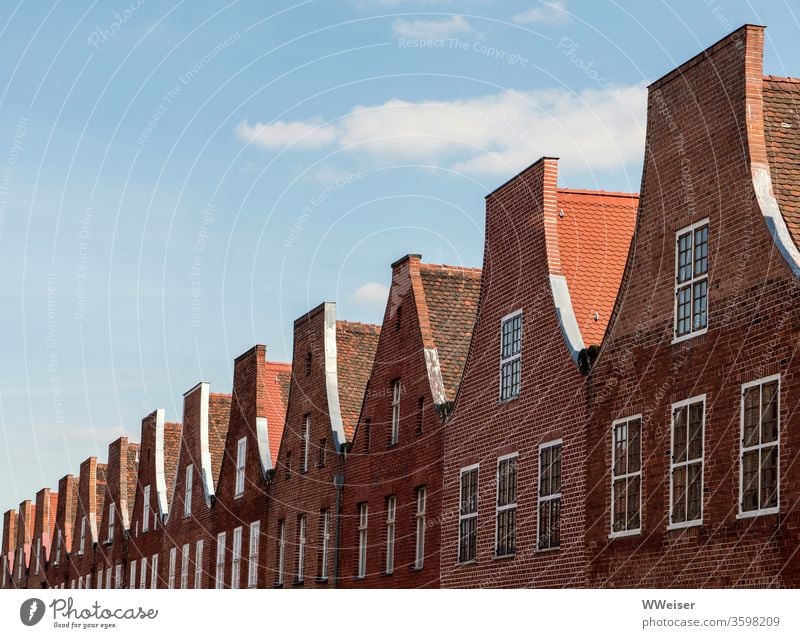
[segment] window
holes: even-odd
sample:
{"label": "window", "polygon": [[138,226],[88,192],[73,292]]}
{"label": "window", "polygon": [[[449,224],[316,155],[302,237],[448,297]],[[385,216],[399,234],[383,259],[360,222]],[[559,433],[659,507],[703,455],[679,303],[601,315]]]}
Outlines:
{"label": "window", "polygon": [[136,583],[136,560],[132,560],[130,565],[129,584],[129,589],[135,589]]}
{"label": "window", "polygon": [[191,464],[186,467],[185,474],[184,508],[183,515],[185,519],[191,516],[192,506],[193,480],[193,465]]}
{"label": "window", "polygon": [[416,419],[416,427],[415,434],[419,436],[423,433],[424,423],[424,398],[420,397],[418,401]]}
{"label": "window", "polygon": [[147,584],[147,558],[142,556],[141,561],[140,573],[139,584],[139,589],[145,589]]}
{"label": "window", "polygon": [[110,565],[105,571],[105,588],[107,589],[111,589],[111,582],[112,570]]}
{"label": "window", "polygon": [[322,469],[325,465],[326,457],[326,449],[327,439],[323,438],[319,440],[318,454],[317,467]]}
{"label": "window", "polygon": [[115,504],[112,502],[109,506],[109,520],[107,532],[107,542],[110,543],[113,541],[115,534]]}
{"label": "window", "polygon": [[150,486],[148,485],[144,487],[143,496],[143,506],[142,529],[143,533],[149,531],[150,509]]}
{"label": "window", "polygon": [[391,428],[389,445],[393,445],[397,443],[399,439],[401,385],[400,379],[393,382],[392,395],[392,405]]}
{"label": "window", "polygon": [[201,539],[196,542],[194,572],[194,589],[200,589],[202,584],[203,558],[204,541]]}
{"label": "window", "polygon": [[169,559],[168,587],[170,589],[175,589],[175,584],[176,560],[177,549],[176,547],[170,548]]}
{"label": "window", "polygon": [[98,590],[103,588],[104,578],[103,580],[104,568],[103,570],[102,568],[97,570],[96,578],[97,586]]}
{"label": "window", "polygon": [[386,540],[385,563],[385,574],[393,574],[394,564],[395,534],[396,512],[396,496],[388,496],[385,503],[386,511]]}
{"label": "window", "polygon": [[86,576],[85,585],[85,589],[91,589],[92,587],[92,577],[91,573]]}
{"label": "window", "polygon": [[562,446],[561,441],[557,441],[540,445],[539,485],[538,550],[544,550],[560,547],[561,458]]}
{"label": "window", "polygon": [[779,512],[779,452],[780,404],[779,400],[780,376],[776,375],[746,384],[742,387],[741,448],[740,479],[740,516],[751,516]]}
{"label": "window", "polygon": [[83,555],[85,551],[86,531],[86,519],[85,515],[82,519],[81,524],[80,542],[79,549],[79,555]]}
{"label": "window", "polygon": [[462,468],[460,475],[460,498],[459,521],[459,543],[458,556],[461,563],[468,562],[476,559],[477,545],[477,522],[479,465]]}
{"label": "window", "polygon": [[517,454],[499,457],[497,465],[497,489],[495,557],[514,556],[516,549],[516,512],[517,508],[516,487],[516,474]]}
{"label": "window", "polygon": [[115,588],[120,589],[123,585],[123,579],[122,564],[118,562],[115,566],[115,577],[114,575],[115,583]]}
{"label": "window", "polygon": [[675,296],[675,340],[679,341],[697,334],[702,334],[707,328],[708,261],[708,233],[709,223],[706,219],[681,230],[676,233],[676,273]]}
{"label": "window", "polygon": [[[83,578],[81,575],[78,580],[78,589],[83,589],[84,587]],[[21,562],[20,560],[20,568],[21,566],[22,560]]]}
{"label": "window", "polygon": [[181,570],[180,589],[188,589],[188,578],[189,560],[190,544],[183,544],[182,548],[181,565]]}
{"label": "window", "polygon": [[672,405],[671,462],[671,489],[670,528],[685,527],[702,523],[703,459],[705,397],[701,396],[677,403]]}
{"label": "window", "polygon": [[427,490],[425,486],[416,488],[416,531],[415,558],[414,569],[422,569],[424,565],[425,541],[426,513],[426,504]]}
{"label": "window", "polygon": [[41,538],[37,538],[36,548],[35,553],[35,563],[34,574],[38,574],[40,570],[41,550]]}
{"label": "window", "polygon": [[501,323],[501,353],[500,376],[500,400],[505,401],[517,397],[520,392],[521,366],[522,324],[522,310],[502,318]]}
{"label": "window", "polygon": [[330,512],[327,508],[320,512],[320,550],[318,564],[318,579],[325,580],[328,578],[328,557],[330,541]]}
{"label": "window", "polygon": [[302,515],[298,517],[298,534],[296,560],[296,567],[295,571],[296,575],[295,582],[302,583],[304,579],[305,547],[306,543],[306,515]]}
{"label": "window", "polygon": [[224,564],[225,556],[226,532],[218,533],[217,540],[216,562],[215,579],[215,588],[220,589],[224,588]]}
{"label": "window", "polygon": [[231,585],[231,589],[238,589],[240,586],[241,562],[242,536],[242,528],[241,526],[234,529],[233,534]]}
{"label": "window", "polygon": [[24,553],[20,552],[18,561],[17,572],[17,578],[19,581],[22,577],[23,569],[24,557]]}
{"label": "window", "polygon": [[284,581],[285,561],[285,547],[286,543],[285,524],[285,520],[278,520],[278,535],[277,570],[276,585],[282,585]]}
{"label": "window", "polygon": [[641,526],[641,414],[614,421],[612,427],[612,475],[611,498],[611,537],[640,533]]}
{"label": "window", "polygon": [[235,496],[238,497],[242,496],[245,488],[245,477],[246,449],[247,439],[244,437],[238,440],[237,447],[236,472],[235,485]]}
{"label": "window", "polygon": [[55,565],[59,565],[61,558],[62,534],[61,529],[57,529],[57,534],[56,547],[55,562],[54,560]]}
{"label": "window", "polygon": [[359,542],[358,565],[358,578],[366,578],[367,541],[368,523],[368,503],[361,503],[358,505],[359,517]]}
{"label": "window", "polygon": [[255,521],[250,524],[249,542],[248,563],[248,579],[247,581],[248,587],[257,587],[258,559],[260,539],[260,521]]}
{"label": "window", "polygon": [[159,554],[153,554],[151,560],[151,578],[150,589],[158,589],[158,564]]}
{"label": "window", "polygon": [[302,470],[304,473],[308,471],[309,467],[310,440],[311,428],[311,418],[309,414],[304,417],[303,444],[303,463]]}

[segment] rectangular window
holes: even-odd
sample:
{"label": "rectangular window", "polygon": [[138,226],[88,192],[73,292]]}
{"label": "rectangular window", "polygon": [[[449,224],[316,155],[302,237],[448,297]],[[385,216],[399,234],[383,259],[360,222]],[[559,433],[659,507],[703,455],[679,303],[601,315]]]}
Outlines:
{"label": "rectangular window", "polygon": [[119,589],[123,587],[123,577],[122,564],[118,562],[115,566],[115,576],[114,574],[115,582],[115,588]]}
{"label": "rectangular window", "polygon": [[61,529],[58,529],[57,532],[56,550],[55,559],[55,565],[59,565],[61,558],[62,536]]}
{"label": "rectangular window", "polygon": [[385,574],[393,574],[394,564],[395,536],[396,510],[396,496],[388,496],[385,504],[386,512],[386,539],[385,562]]}
{"label": "rectangular window", "polygon": [[521,368],[522,322],[522,312],[521,310],[504,317],[501,321],[501,352],[500,375],[500,400],[505,401],[517,397],[520,392]]}
{"label": "rectangular window", "polygon": [[255,521],[250,524],[248,562],[248,587],[257,587],[258,561],[260,538],[260,521]]}
{"label": "rectangular window", "polygon": [[193,482],[193,465],[191,464],[186,467],[185,474],[184,508],[183,513],[184,518],[187,518],[191,516],[192,506]]}
{"label": "rectangular window", "polygon": [[83,589],[84,587],[83,577],[81,575],[78,580],[78,589]]}
{"label": "rectangular window", "polygon": [[151,558],[151,578],[150,589],[158,589],[158,564],[159,554],[153,554]]}
{"label": "rectangular window", "polygon": [[147,584],[147,558],[142,556],[141,561],[140,573],[139,584],[139,589],[145,589]]}
{"label": "rectangular window", "polygon": [[676,234],[675,326],[674,330],[675,340],[682,340],[696,334],[701,334],[707,330],[708,259],[708,235],[709,223],[706,219],[680,230]]}
{"label": "rectangular window", "polygon": [[641,529],[641,414],[614,421],[612,425],[612,474],[611,497],[611,537],[640,533]]}
{"label": "rectangular window", "polygon": [[103,577],[104,573],[104,568],[103,570],[102,568],[97,570],[96,578],[97,586],[98,589],[103,589],[104,579]]}
{"label": "rectangular window", "polygon": [[35,552],[35,565],[34,574],[38,574],[40,570],[41,543],[41,538],[37,538],[36,548]]}
{"label": "rectangular window", "polygon": [[175,547],[170,548],[169,559],[168,587],[170,590],[175,588],[176,557],[177,553],[177,548]]}
{"label": "rectangular window", "polygon": [[672,409],[671,456],[671,489],[670,528],[685,527],[702,523],[703,462],[704,440],[705,396],[701,396],[673,404]]}
{"label": "rectangular window", "polygon": [[497,463],[497,488],[496,521],[495,555],[499,557],[514,555],[516,550],[516,513],[517,509],[516,486],[516,476],[517,454],[500,457]]}
{"label": "rectangular window", "polygon": [[110,543],[113,541],[115,534],[115,520],[116,516],[115,509],[115,504],[112,502],[109,507],[109,520],[107,534],[107,542]]}
{"label": "rectangular window", "polygon": [[276,585],[282,585],[284,581],[285,563],[286,529],[285,531],[285,520],[278,520],[278,536],[277,541],[278,545],[277,558],[277,570]]}
{"label": "rectangular window", "polygon": [[190,544],[183,544],[182,548],[181,565],[181,570],[180,589],[187,589],[188,587],[189,556],[190,550]]}
{"label": "rectangular window", "polygon": [[244,437],[238,440],[237,447],[236,473],[235,486],[235,496],[240,496],[243,494],[245,486],[245,475],[246,449],[247,439]]}
{"label": "rectangular window", "polygon": [[544,550],[560,547],[561,462],[562,456],[562,445],[561,440],[540,445],[538,516],[538,550]]}
{"label": "rectangular window", "polygon": [[111,582],[112,570],[110,565],[105,571],[105,588],[107,589],[111,589]]}
{"label": "rectangular window", "polygon": [[740,500],[740,516],[750,516],[775,513],[779,512],[779,484],[780,374],[742,385],[741,423]]}
{"label": "rectangular window", "polygon": [[366,578],[366,573],[367,545],[368,535],[367,537],[368,527],[368,503],[361,503],[358,505],[359,517],[359,541],[358,564],[358,578]]}
{"label": "rectangular window", "polygon": [[328,577],[328,559],[330,540],[330,513],[328,509],[323,509],[320,514],[320,550],[318,562],[318,568],[317,572],[319,580],[326,580]]}
{"label": "rectangular window", "polygon": [[391,428],[389,445],[393,445],[397,443],[399,439],[400,423],[400,412],[401,384],[400,379],[393,382],[392,395],[392,405]]}
{"label": "rectangular window", "polygon": [[306,537],[306,515],[302,515],[298,517],[298,534],[296,560],[296,575],[295,582],[302,583],[304,579],[305,553]]}
{"label": "rectangular window", "polygon": [[194,589],[200,589],[202,585],[203,561],[203,557],[204,541],[201,539],[196,542],[194,572]]}
{"label": "rectangular window", "polygon": [[479,466],[476,465],[461,469],[460,477],[459,539],[458,559],[460,563],[468,562],[476,559],[477,551],[477,527]]}
{"label": "rectangular window", "polygon": [[224,564],[225,558],[226,532],[218,533],[217,540],[216,558],[215,581],[215,589],[224,589]]}
{"label": "rectangular window", "polygon": [[85,515],[82,519],[81,524],[80,542],[79,549],[79,555],[83,555],[85,551],[86,531],[86,519]]}
{"label": "rectangular window", "polygon": [[426,504],[427,490],[425,486],[416,488],[416,515],[415,520],[416,526],[415,558],[414,569],[422,569],[424,565],[425,545],[426,509]]}
{"label": "rectangular window", "polygon": [[242,528],[241,526],[234,529],[232,543],[232,560],[231,583],[231,588],[236,589],[240,588],[241,562],[242,536]]}
{"label": "rectangular window", "polygon": [[88,574],[86,577],[85,585],[85,589],[91,589],[92,587],[92,575]]}
{"label": "rectangular window", "polygon": [[144,487],[143,494],[143,507],[142,528],[142,532],[146,532],[149,530],[150,510],[150,486],[148,485]]}
{"label": "rectangular window", "polygon": [[135,589],[136,585],[136,560],[132,560],[130,564],[129,585],[129,589]]}
{"label": "rectangular window", "polygon": [[326,457],[326,444],[327,442],[325,438],[319,440],[318,454],[317,467],[322,469],[325,465]]}
{"label": "rectangular window", "polygon": [[311,418],[309,414],[304,417],[303,444],[303,472],[308,472],[309,466],[310,445],[311,427]]}

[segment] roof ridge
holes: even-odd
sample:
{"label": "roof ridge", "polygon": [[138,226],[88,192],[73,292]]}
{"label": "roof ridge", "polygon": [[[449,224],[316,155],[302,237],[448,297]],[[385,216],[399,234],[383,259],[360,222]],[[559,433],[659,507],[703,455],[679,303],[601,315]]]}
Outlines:
{"label": "roof ridge", "polygon": [[779,76],[770,74],[763,76],[763,80],[775,82],[786,82],[800,84],[800,78],[798,78],[787,76]]}
{"label": "roof ridge", "polygon": [[635,192],[630,193],[628,192],[599,190],[572,188],[565,188],[559,187],[556,193],[571,193],[602,197],[612,197],[639,198],[639,193]]}
{"label": "roof ridge", "polygon": [[364,322],[344,320],[336,320],[337,327],[340,327],[354,329],[363,329],[365,328],[371,330],[380,329],[380,325]]}
{"label": "roof ridge", "polygon": [[459,266],[444,264],[422,263],[419,266],[426,269],[451,270],[449,271],[478,274],[482,271],[480,267],[473,267]]}

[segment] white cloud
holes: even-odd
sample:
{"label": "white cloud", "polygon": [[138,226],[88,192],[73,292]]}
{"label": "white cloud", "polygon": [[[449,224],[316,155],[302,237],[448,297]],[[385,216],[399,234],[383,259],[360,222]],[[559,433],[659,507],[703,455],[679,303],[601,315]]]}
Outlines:
{"label": "white cloud", "polygon": [[312,120],[289,122],[278,121],[271,124],[264,124],[259,122],[251,126],[246,120],[239,123],[235,129],[236,136],[241,140],[261,146],[268,149],[275,149],[282,148],[292,145],[299,148],[316,148],[329,143],[334,140],[336,133],[333,128],[320,125],[321,119],[317,118]]}
{"label": "white cloud", "polygon": [[368,282],[356,289],[351,296],[352,300],[357,304],[365,306],[379,307],[383,307],[386,303],[388,297],[389,289],[386,285],[376,282]]}
{"label": "white cloud", "polygon": [[403,19],[396,19],[393,24],[393,32],[395,36],[401,38],[425,40],[449,38],[474,32],[473,28],[467,19],[459,15],[455,15],[447,19],[436,20],[418,19],[411,20]]}
{"label": "white cloud", "polygon": [[564,0],[551,0],[549,1],[540,1],[539,6],[517,14],[512,17],[513,22],[520,24],[562,24],[570,21],[570,16],[566,9],[566,4]]}

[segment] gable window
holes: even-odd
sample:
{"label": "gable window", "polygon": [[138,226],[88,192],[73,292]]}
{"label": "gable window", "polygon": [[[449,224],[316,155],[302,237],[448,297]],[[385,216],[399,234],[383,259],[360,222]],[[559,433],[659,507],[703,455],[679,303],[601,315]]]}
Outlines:
{"label": "gable window", "polygon": [[514,556],[516,548],[516,513],[517,507],[516,484],[516,475],[517,453],[498,458],[497,469],[497,489],[496,522],[495,556]]}
{"label": "gable window", "polygon": [[233,534],[232,562],[231,583],[231,589],[237,589],[240,587],[242,536],[242,528],[241,526],[234,529]]}
{"label": "gable window", "polygon": [[21,550],[19,557],[17,569],[17,578],[19,581],[22,577],[24,560],[24,555]]}
{"label": "gable window", "polygon": [[[83,589],[84,587],[84,583],[83,578],[81,575],[78,580],[78,589]],[[20,568],[21,566],[21,562],[23,561],[20,561]],[[21,573],[20,576],[21,578]]]}
{"label": "gable window", "polygon": [[560,546],[560,516],[561,494],[561,473],[562,445],[561,440],[540,445],[539,462],[538,550],[543,550],[556,548]]}
{"label": "gable window", "polygon": [[34,574],[38,574],[40,570],[41,542],[41,538],[37,538],[36,548],[35,553],[35,563]]}
{"label": "gable window", "polygon": [[184,510],[183,513],[184,518],[187,518],[191,516],[192,506],[193,482],[193,465],[191,464],[186,467],[185,474]]}
{"label": "gable window", "polygon": [[194,589],[200,589],[202,584],[203,555],[204,545],[203,539],[201,539],[196,542],[195,556]]}
{"label": "gable window", "polygon": [[366,577],[366,572],[368,520],[368,503],[361,503],[358,505],[359,515],[359,541],[358,564],[358,578],[362,579]]}
{"label": "gable window", "polygon": [[311,418],[309,414],[304,417],[303,446],[303,473],[308,472],[309,466],[310,443],[311,425]]}
{"label": "gable window", "polygon": [[115,588],[120,589],[123,587],[123,577],[122,564],[118,562],[115,566]]}
{"label": "gable window", "polygon": [[248,587],[257,587],[257,577],[258,559],[260,539],[260,521],[255,521],[250,524],[248,562],[248,576],[247,583]]}
{"label": "gable window", "polygon": [[671,505],[670,524],[672,528],[702,524],[703,463],[705,406],[705,395],[677,403],[672,406],[671,492]]}
{"label": "gable window", "polygon": [[215,581],[215,589],[224,589],[224,566],[225,556],[226,536],[226,532],[222,532],[217,535]]}
{"label": "gable window", "polygon": [[[105,588],[107,589],[111,589],[111,582],[112,570],[110,564],[109,566],[105,571]],[[62,586],[63,588],[63,583]]]}
{"label": "gable window", "polygon": [[305,553],[306,537],[306,516],[301,514],[298,518],[298,537],[297,542],[296,565],[295,573],[296,575],[295,582],[300,583],[304,582]]}
{"label": "gable window", "polygon": [[110,543],[113,541],[115,534],[115,519],[116,515],[115,512],[115,505],[112,501],[109,506],[109,521],[107,531],[107,542]]}
{"label": "gable window", "polygon": [[426,502],[427,490],[425,486],[421,486],[416,489],[416,515],[415,519],[416,525],[415,559],[414,566],[415,569],[422,569],[424,564],[425,542],[426,508]]}
{"label": "gable window", "polygon": [[612,462],[611,507],[611,537],[640,533],[641,527],[641,414],[614,421],[612,425]]}
{"label": "gable window", "polygon": [[136,589],[136,581],[137,561],[133,559],[130,564],[129,585],[129,589]]}
{"label": "gable window", "polygon": [[82,519],[81,524],[80,542],[79,549],[79,555],[83,555],[85,551],[86,531],[86,519],[85,515]]}
{"label": "gable window", "polygon": [[99,589],[103,589],[104,580],[103,575],[104,577],[104,570],[105,569],[101,568],[97,570],[96,576],[97,588]]}
{"label": "gable window", "polygon": [[86,576],[85,585],[85,589],[91,589],[92,587],[92,577],[91,573]]}
{"label": "gable window", "polygon": [[752,516],[779,512],[779,442],[780,420],[779,402],[780,376],[774,375],[742,386],[741,421],[740,503],[740,516]]}
{"label": "gable window", "polygon": [[683,340],[697,334],[702,334],[707,328],[708,262],[708,235],[709,223],[707,218],[680,230],[676,233],[675,325],[674,330],[675,341]]}
{"label": "gable window", "polygon": [[158,589],[158,564],[159,554],[153,554],[151,558],[151,578],[150,589]]}
{"label": "gable window", "polygon": [[146,532],[149,530],[150,510],[150,485],[144,486],[143,497],[143,509],[142,528],[142,532]]}
{"label": "gable window", "polygon": [[522,324],[522,312],[521,310],[504,317],[501,321],[501,352],[500,375],[500,400],[505,401],[517,397],[520,392],[521,366]]}
{"label": "gable window", "polygon": [[147,557],[141,557],[141,566],[139,582],[139,589],[145,589],[147,584]]}
{"label": "gable window", "polygon": [[247,439],[245,437],[238,439],[237,448],[236,468],[235,491],[235,496],[242,496],[245,486],[245,475],[246,449]]}
{"label": "gable window", "polygon": [[401,384],[400,380],[393,381],[392,396],[392,406],[391,427],[390,440],[389,444],[393,445],[397,443],[399,439],[400,419],[400,410]]}
{"label": "gable window", "polygon": [[180,589],[188,589],[188,578],[189,556],[190,548],[189,544],[183,544],[182,548],[181,565],[181,570]]}
{"label": "gable window", "polygon": [[476,559],[477,549],[477,526],[479,465],[462,468],[460,475],[460,497],[459,520],[459,538],[458,559],[460,563],[468,562]]}
{"label": "gable window", "polygon": [[282,585],[284,581],[285,561],[286,532],[285,527],[285,520],[282,519],[278,521],[278,537],[277,568],[276,585]]}
{"label": "gable window", "polygon": [[327,440],[324,438],[319,440],[318,454],[317,467],[322,469],[325,465],[326,457],[326,446]]}
{"label": "gable window", "polygon": [[170,547],[169,560],[168,589],[174,589],[175,584],[176,560],[177,550],[176,546],[171,548]]}
{"label": "gable window", "polygon": [[396,496],[389,496],[386,500],[386,543],[385,566],[385,573],[388,575],[393,573],[394,566],[395,533],[396,511]]}
{"label": "gable window", "polygon": [[328,557],[330,541],[330,512],[328,508],[321,511],[320,520],[320,549],[318,571],[318,578],[325,581],[328,577]]}
{"label": "gable window", "polygon": [[61,555],[62,538],[62,534],[61,529],[58,529],[57,532],[56,549],[54,565],[58,565],[60,563]]}

